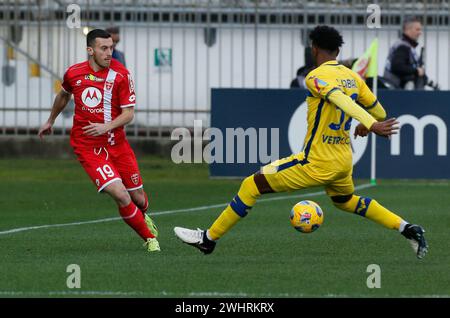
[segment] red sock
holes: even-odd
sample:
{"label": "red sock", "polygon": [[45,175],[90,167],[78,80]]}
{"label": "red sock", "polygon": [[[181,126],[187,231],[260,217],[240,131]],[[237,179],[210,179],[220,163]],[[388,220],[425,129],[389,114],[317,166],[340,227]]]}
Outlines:
{"label": "red sock", "polygon": [[137,206],[131,201],[129,205],[125,207],[119,207],[120,214],[126,223],[136,231],[145,241],[149,238],[155,238],[148,228],[143,215],[139,210]]}

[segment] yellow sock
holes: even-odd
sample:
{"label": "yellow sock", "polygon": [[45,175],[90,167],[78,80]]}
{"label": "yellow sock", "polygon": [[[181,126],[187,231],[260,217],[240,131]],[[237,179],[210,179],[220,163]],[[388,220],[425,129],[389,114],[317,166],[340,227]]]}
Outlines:
{"label": "yellow sock", "polygon": [[238,193],[233,200],[210,227],[208,233],[211,239],[216,240],[220,239],[225,234],[242,218],[248,214],[248,210],[252,208],[260,194],[255,183],[252,174],[252,176],[246,178],[242,183]]}
{"label": "yellow sock", "polygon": [[208,234],[212,240],[217,240],[220,238],[234,226],[241,218],[236,212],[235,213],[229,204],[227,207],[215,221],[210,228]]}
{"label": "yellow sock", "polygon": [[398,230],[403,219],[381,205],[375,200],[372,200],[367,211],[365,216],[370,219],[382,225],[387,228],[394,229]]}
{"label": "yellow sock", "polygon": [[363,216],[377,223],[382,225],[387,228],[399,230],[401,224],[403,219],[378,203],[377,201],[370,198],[353,195],[351,199],[344,203],[334,203],[337,207],[345,211],[355,213],[359,215]]}

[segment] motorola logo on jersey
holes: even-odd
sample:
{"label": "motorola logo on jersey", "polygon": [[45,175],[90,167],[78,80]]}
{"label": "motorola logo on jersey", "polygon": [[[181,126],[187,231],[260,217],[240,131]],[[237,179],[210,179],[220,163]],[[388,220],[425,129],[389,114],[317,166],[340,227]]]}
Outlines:
{"label": "motorola logo on jersey", "polygon": [[[307,131],[307,125],[305,124],[307,121],[307,104],[305,100],[295,111],[290,121],[288,129],[288,139],[290,148],[293,153],[300,153],[303,149],[303,144]],[[350,133],[350,140],[344,139],[336,139],[335,137],[325,136],[316,136],[316,138],[322,138],[322,142],[329,144],[346,144],[351,143],[353,152],[353,164],[356,164],[362,157],[366,149],[368,141],[368,138],[359,138],[355,139],[352,133]],[[351,125],[350,132],[353,132],[355,128],[359,123],[359,122],[353,119]]]}
{"label": "motorola logo on jersey", "polygon": [[92,114],[96,114],[105,112],[103,108],[91,108],[84,106],[83,105],[81,109],[84,111],[87,111],[91,113]]}
{"label": "motorola logo on jersey", "polygon": [[99,105],[102,99],[102,94],[100,90],[94,87],[89,87],[83,90],[81,98],[83,103],[83,104],[88,107],[93,108]]}

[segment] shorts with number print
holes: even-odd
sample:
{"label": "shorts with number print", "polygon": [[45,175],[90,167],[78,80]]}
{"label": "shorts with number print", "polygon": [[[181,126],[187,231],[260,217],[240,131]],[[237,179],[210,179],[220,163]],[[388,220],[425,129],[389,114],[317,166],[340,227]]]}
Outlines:
{"label": "shorts with number print", "polygon": [[86,172],[97,187],[99,193],[108,185],[116,181],[121,181],[129,192],[143,187],[142,179],[138,167],[135,155],[128,142],[126,140],[113,146],[108,146],[96,148],[91,147],[89,148],[75,147],[74,152]]}

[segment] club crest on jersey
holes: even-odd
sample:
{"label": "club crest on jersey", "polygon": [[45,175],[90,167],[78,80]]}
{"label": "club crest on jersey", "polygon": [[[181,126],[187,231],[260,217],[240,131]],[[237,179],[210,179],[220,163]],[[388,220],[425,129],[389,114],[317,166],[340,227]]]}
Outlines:
{"label": "club crest on jersey", "polygon": [[113,81],[107,81],[105,84],[105,90],[107,91],[111,91],[114,83]]}
{"label": "club crest on jersey", "polygon": [[321,80],[318,78],[314,78],[314,84],[317,91],[318,92],[320,93],[321,90],[327,86],[328,86],[328,83],[324,82],[326,81]]}
{"label": "club crest on jersey", "polygon": [[99,105],[102,99],[102,94],[100,90],[94,87],[89,87],[85,89],[84,89],[81,96],[82,101],[84,105],[88,107],[93,108]]}
{"label": "club crest on jersey", "polygon": [[314,86],[317,92],[320,93],[321,90],[327,86],[328,86],[328,83],[320,79],[315,76],[311,76],[307,78],[309,79],[307,80],[313,80]]}
{"label": "club crest on jersey", "polygon": [[87,80],[93,81],[96,82],[103,82],[104,80],[103,78],[99,78],[93,75],[94,74],[88,74],[90,75],[86,75],[85,78]]}
{"label": "club crest on jersey", "polygon": [[131,176],[131,181],[132,179],[133,184],[138,185],[139,181],[139,174],[136,173]]}

